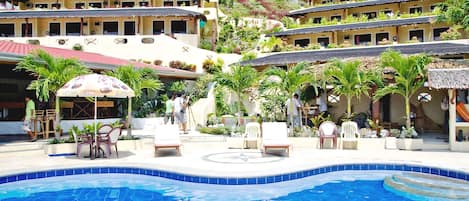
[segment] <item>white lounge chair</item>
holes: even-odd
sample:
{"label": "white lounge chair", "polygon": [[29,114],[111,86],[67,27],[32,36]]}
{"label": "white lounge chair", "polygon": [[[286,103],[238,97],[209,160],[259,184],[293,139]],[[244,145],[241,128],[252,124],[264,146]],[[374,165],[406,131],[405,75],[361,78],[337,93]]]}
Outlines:
{"label": "white lounge chair", "polygon": [[178,151],[178,155],[181,155],[180,148],[182,145],[179,134],[179,129],[177,125],[158,125],[156,128],[156,132],[154,138],[155,158],[157,154],[158,149],[167,148],[174,148]]}
{"label": "white lounge chair", "polygon": [[243,147],[249,148],[249,144],[251,143],[255,143],[257,149],[258,145],[258,140],[260,136],[261,133],[260,128],[260,124],[256,122],[250,122],[246,124],[246,125],[243,143]]}
{"label": "white lounge chair", "polygon": [[343,122],[341,128],[341,144],[342,150],[344,147],[344,142],[347,146],[349,144],[353,144],[350,146],[354,149],[357,149],[358,147],[358,140],[360,136],[360,134],[358,131],[358,126],[356,122],[350,121],[346,121],[348,122]]}
{"label": "white lounge chair", "polygon": [[263,134],[262,143],[264,154],[269,149],[285,149],[288,157],[289,155],[289,150],[291,145],[288,140],[288,133],[287,124],[284,122],[264,122],[262,125],[262,131],[263,129],[262,136]]}

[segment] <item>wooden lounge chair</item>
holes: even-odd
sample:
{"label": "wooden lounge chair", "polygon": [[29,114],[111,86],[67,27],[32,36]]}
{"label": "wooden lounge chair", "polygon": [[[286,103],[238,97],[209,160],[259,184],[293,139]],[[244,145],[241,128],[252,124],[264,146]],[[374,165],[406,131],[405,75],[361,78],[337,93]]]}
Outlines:
{"label": "wooden lounge chair", "polygon": [[246,124],[246,126],[243,142],[243,147],[249,148],[249,144],[253,142],[255,143],[257,149],[258,145],[258,140],[260,136],[261,133],[260,128],[260,124],[256,122],[250,122]]}
{"label": "wooden lounge chair", "polygon": [[154,142],[155,156],[156,158],[158,149],[169,148],[174,148],[178,151],[178,155],[181,155],[180,148],[182,144],[180,140],[179,131],[179,129],[177,125],[158,125],[156,131],[154,138]]}
{"label": "wooden lounge chair", "polygon": [[324,146],[324,143],[326,139],[332,139],[333,143],[333,148],[337,148],[337,138],[338,134],[337,127],[335,123],[330,121],[326,121],[322,123],[321,124],[319,128],[320,148],[321,150]]}
{"label": "wooden lounge chair", "polygon": [[353,144],[350,146],[354,149],[357,149],[358,147],[358,140],[360,136],[359,132],[358,131],[358,126],[356,122],[352,121],[346,121],[348,122],[343,122],[341,128],[341,144],[342,150],[344,147],[344,143],[348,145],[349,144]]}
{"label": "wooden lounge chair", "polygon": [[266,153],[268,149],[285,149],[287,156],[289,156],[289,150],[291,145],[288,140],[288,133],[287,124],[284,122],[264,122],[262,125],[263,134],[262,143],[263,149],[263,153]]}

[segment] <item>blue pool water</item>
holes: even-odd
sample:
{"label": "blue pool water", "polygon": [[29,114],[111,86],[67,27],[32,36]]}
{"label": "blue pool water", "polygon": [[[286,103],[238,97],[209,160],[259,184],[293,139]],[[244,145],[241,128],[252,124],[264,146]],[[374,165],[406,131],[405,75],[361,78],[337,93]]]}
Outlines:
{"label": "blue pool water", "polygon": [[143,175],[121,174],[74,175],[22,181],[0,184],[0,200],[10,201],[23,200],[115,200],[227,200],[326,200],[378,200],[406,201],[407,199],[387,191],[383,187],[383,178],[388,175],[400,173],[393,171],[343,171],[317,175],[301,179],[269,184],[233,186],[194,183],[177,181],[163,178]]}

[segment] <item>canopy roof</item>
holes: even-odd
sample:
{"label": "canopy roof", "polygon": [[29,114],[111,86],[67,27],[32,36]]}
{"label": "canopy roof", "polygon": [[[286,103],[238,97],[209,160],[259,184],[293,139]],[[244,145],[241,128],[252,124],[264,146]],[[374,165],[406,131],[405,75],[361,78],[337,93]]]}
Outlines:
{"label": "canopy roof", "polygon": [[78,76],[69,81],[61,88],[57,92],[57,97],[102,97],[119,98],[123,98],[134,97],[135,95],[134,91],[127,85],[120,80],[114,77],[109,76],[100,74],[89,74]]}
{"label": "canopy roof", "polygon": [[376,21],[355,23],[334,25],[322,26],[303,28],[291,29],[271,34],[270,36],[277,36],[275,37],[292,35],[307,34],[318,33],[336,31],[341,31],[359,29],[365,29],[382,27],[397,26],[417,24],[422,24],[429,23],[434,20],[434,16],[425,16],[421,17],[400,19],[384,20]]}
{"label": "canopy roof", "polygon": [[432,88],[441,89],[469,89],[469,60],[460,60],[456,61],[448,62],[444,65],[438,65],[438,68],[428,69],[428,87]]}
{"label": "canopy roof", "polygon": [[469,40],[460,40],[454,41],[431,42],[411,44],[376,46],[365,47],[343,48],[304,51],[288,52],[278,53],[239,63],[241,65],[249,65],[255,67],[262,66],[295,64],[302,62],[314,63],[327,61],[333,58],[345,59],[349,58],[370,57],[377,57],[384,51],[389,48],[399,51],[404,54],[414,54],[425,53],[434,56],[468,54],[469,52]]}
{"label": "canopy roof", "polygon": [[114,8],[92,9],[71,9],[49,10],[16,10],[0,11],[0,19],[23,18],[61,18],[84,17],[111,17],[154,16],[189,16],[201,18],[205,18],[203,14],[195,11],[173,7],[153,7],[149,8]]}
{"label": "canopy roof", "polygon": [[309,13],[325,11],[341,9],[353,8],[358,7],[370,6],[387,4],[405,2],[412,1],[410,0],[370,0],[368,1],[357,2],[349,3],[345,3],[332,5],[324,6],[320,6],[308,8],[298,10],[290,11],[288,15],[289,16],[294,17],[299,15],[303,15]]}
{"label": "canopy roof", "polygon": [[148,67],[154,69],[159,76],[194,79],[200,76],[199,74],[192,72],[172,68],[153,65],[136,62],[132,62],[127,60],[106,56],[100,54],[87,52],[64,49],[48,47],[44,46],[27,44],[4,41],[0,41],[0,61],[19,62],[26,55],[37,49],[42,49],[52,55],[65,58],[76,58],[89,68],[99,70],[111,70],[123,65],[132,65],[136,67]]}

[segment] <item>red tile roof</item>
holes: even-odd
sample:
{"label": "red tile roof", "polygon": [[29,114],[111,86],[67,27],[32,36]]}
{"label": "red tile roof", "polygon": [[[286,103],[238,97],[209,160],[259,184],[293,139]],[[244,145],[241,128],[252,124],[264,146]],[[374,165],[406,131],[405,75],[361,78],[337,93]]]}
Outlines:
{"label": "red tile roof", "polygon": [[38,49],[42,49],[52,55],[56,57],[71,58],[75,58],[82,62],[85,62],[89,68],[94,68],[93,64],[99,64],[116,66],[126,65],[131,64],[136,67],[149,67],[155,69],[159,75],[165,76],[178,77],[187,77],[190,73],[193,76],[188,76],[193,78],[197,77],[197,74],[182,70],[142,63],[130,61],[113,57],[105,56],[100,54],[80,51],[57,48],[28,44],[18,43],[7,41],[0,41],[0,53],[5,53],[12,54],[20,56],[24,56],[30,53],[34,50]]}

